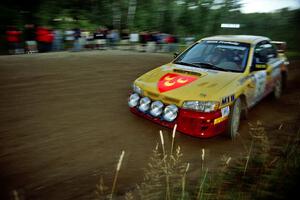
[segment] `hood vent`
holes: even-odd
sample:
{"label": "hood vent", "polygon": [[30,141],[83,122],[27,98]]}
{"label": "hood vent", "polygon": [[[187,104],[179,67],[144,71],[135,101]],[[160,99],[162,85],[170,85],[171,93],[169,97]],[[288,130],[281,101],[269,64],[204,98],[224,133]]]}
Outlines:
{"label": "hood vent", "polygon": [[202,74],[198,72],[189,71],[178,69],[174,69],[173,72],[176,72],[186,74],[198,76],[202,76]]}

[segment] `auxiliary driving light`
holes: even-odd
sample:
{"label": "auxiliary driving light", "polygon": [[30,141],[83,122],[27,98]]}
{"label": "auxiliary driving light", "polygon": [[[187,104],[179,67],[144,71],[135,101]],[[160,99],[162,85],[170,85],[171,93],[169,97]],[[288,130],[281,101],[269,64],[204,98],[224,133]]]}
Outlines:
{"label": "auxiliary driving light", "polygon": [[137,106],[138,103],[140,98],[138,94],[135,93],[133,94],[129,97],[128,103],[129,107],[133,108],[133,107]]}
{"label": "auxiliary driving light", "polygon": [[139,110],[143,112],[147,112],[145,111],[149,110],[151,102],[151,100],[147,97],[142,97],[144,98],[140,99],[140,103]]}
{"label": "auxiliary driving light", "polygon": [[151,106],[150,114],[155,117],[158,117],[163,111],[164,104],[163,103],[159,101],[156,101],[152,103]]}
{"label": "auxiliary driving light", "polygon": [[176,119],[178,113],[178,109],[177,106],[173,105],[167,105],[169,106],[165,107],[163,117],[166,121],[170,122],[174,120],[175,120],[175,117]]}

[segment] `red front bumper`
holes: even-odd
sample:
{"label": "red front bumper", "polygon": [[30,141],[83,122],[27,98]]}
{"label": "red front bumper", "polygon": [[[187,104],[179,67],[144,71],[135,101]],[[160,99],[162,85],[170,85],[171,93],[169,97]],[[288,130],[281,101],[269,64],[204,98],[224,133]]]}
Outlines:
{"label": "red front bumper", "polygon": [[178,116],[174,122],[169,122],[162,120],[159,118],[155,118],[148,114],[141,112],[136,108],[130,108],[131,112],[148,119],[154,122],[167,127],[172,128],[177,124],[177,130],[181,132],[192,136],[204,138],[208,138],[224,132],[227,126],[228,121],[227,119],[219,123],[214,124],[214,120],[221,117],[221,112],[217,111],[209,113],[204,113],[183,109],[179,109],[179,113]]}

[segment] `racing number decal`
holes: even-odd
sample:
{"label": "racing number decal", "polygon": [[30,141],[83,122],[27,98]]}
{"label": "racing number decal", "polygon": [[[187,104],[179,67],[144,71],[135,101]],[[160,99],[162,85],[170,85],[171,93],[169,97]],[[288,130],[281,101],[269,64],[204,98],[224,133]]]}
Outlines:
{"label": "racing number decal", "polygon": [[159,92],[164,92],[178,88],[183,86],[191,82],[196,80],[198,78],[191,76],[180,75],[178,74],[169,73],[160,78],[160,79],[158,83],[158,88]]}
{"label": "racing number decal", "polygon": [[254,76],[255,86],[255,101],[257,101],[263,97],[265,91],[266,83],[266,71],[260,71],[256,72]]}

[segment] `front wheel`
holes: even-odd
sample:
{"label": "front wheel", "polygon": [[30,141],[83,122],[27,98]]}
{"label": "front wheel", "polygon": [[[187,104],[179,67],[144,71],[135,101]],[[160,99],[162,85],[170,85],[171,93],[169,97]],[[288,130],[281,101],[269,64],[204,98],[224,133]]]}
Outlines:
{"label": "front wheel", "polygon": [[227,135],[232,139],[236,138],[238,134],[238,131],[240,123],[242,107],[242,104],[240,98],[237,98],[232,107],[231,114],[230,112],[229,118],[227,130]]}

